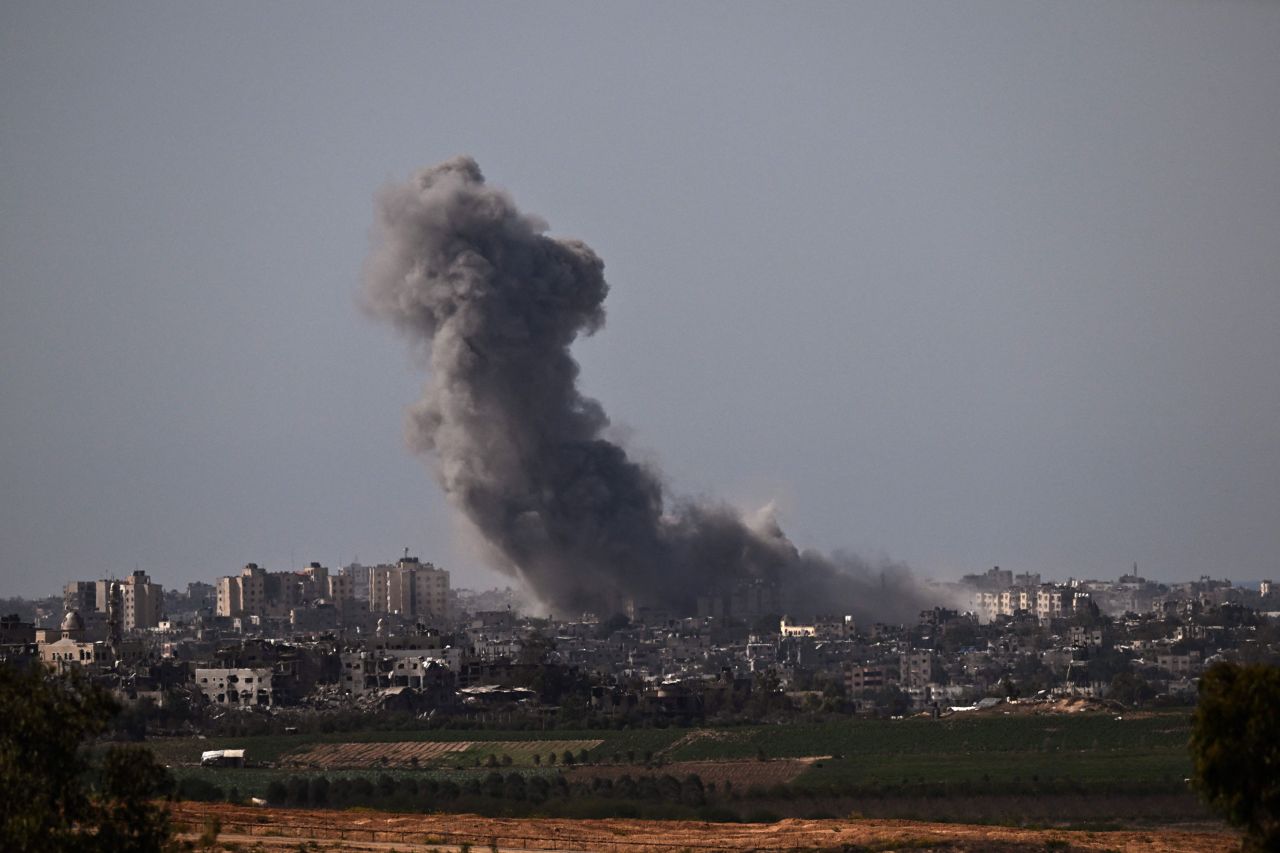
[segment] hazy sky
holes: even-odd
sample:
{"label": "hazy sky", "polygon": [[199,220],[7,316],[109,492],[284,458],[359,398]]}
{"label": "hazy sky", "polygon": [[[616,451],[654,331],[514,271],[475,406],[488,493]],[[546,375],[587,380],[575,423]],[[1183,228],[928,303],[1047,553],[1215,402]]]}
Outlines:
{"label": "hazy sky", "polygon": [[1280,577],[1280,4],[1208,2],[665,4],[8,3],[0,15],[0,595],[53,593],[67,580],[145,569],[169,587],[233,572],[250,560],[270,567],[393,560],[405,547],[454,571],[456,585],[493,584],[424,466],[402,444],[404,408],[419,396],[424,373],[400,340],[357,308],[376,189],[421,167],[464,152],[557,234],[581,237],[606,260],[608,325],[578,347],[585,391],[601,400],[632,448],[663,466],[676,493],[721,496],[748,509],[776,499],[785,530],[801,545],[897,558],[936,578],[999,566],[1059,576],[1116,577],[1133,564],[1156,579]]}

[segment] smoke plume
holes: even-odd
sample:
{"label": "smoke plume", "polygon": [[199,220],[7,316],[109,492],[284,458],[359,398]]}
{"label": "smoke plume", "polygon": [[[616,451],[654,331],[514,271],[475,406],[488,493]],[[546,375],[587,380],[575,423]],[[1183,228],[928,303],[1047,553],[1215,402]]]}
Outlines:
{"label": "smoke plume", "polygon": [[582,241],[549,237],[542,219],[520,212],[505,191],[488,186],[474,160],[461,156],[417,173],[408,183],[384,188],[377,197],[374,245],[364,271],[368,310],[403,331],[429,358],[430,374],[422,399],[409,410],[407,433],[411,449],[432,456],[443,490],[486,540],[500,569],[524,580],[544,600],[562,610],[612,613],[629,601],[691,614],[699,597],[776,593],[776,606],[792,613],[845,612],[882,619],[910,615],[926,602],[908,572],[890,567],[873,570],[856,558],[822,556],[797,549],[769,517],[751,522],[729,507],[668,499],[659,475],[628,456],[625,449],[601,436],[609,422],[601,405],[577,390],[578,366],[569,350],[575,339],[601,329],[607,292],[602,260]]}

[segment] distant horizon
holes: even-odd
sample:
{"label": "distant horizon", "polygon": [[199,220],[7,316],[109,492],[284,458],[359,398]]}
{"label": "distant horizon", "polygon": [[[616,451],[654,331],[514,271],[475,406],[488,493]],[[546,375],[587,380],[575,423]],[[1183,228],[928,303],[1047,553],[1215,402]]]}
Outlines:
{"label": "distant horizon", "polygon": [[[1266,577],[1239,579],[1224,575],[1201,574],[1194,577],[1163,579],[1145,575],[1139,570],[1138,576],[1148,581],[1164,585],[1196,582],[1206,577],[1213,581],[1225,580],[1230,582],[1233,588],[1247,588],[1263,582],[1272,582],[1273,578]],[[15,594],[0,590],[0,599],[16,599],[34,601],[61,596],[63,588],[70,582],[124,579],[137,569],[118,575],[69,578],[59,584],[58,590],[43,595]],[[1061,578],[1046,575],[1041,572],[1023,572],[1016,569],[1009,569],[1015,576],[1021,574],[1041,574],[1041,583],[1066,584],[1072,579],[1083,582],[1115,580],[1131,573],[1131,566],[1129,572],[1122,572],[1112,577],[1097,575],[1073,575]],[[520,592],[528,592],[527,587],[515,579],[507,579],[505,585],[500,579],[492,586],[455,585],[451,574],[450,588],[455,591],[464,590],[481,593],[509,589]],[[146,572],[151,581],[158,584],[164,589],[184,592],[189,583],[204,583],[215,586],[218,578],[238,575],[238,570],[204,580],[196,579],[181,582],[181,586],[168,584],[159,576],[145,569],[140,569]],[[311,560],[295,569],[278,569],[250,560],[239,567],[253,563],[270,572],[300,572]],[[926,584],[959,584],[962,577],[951,578],[923,578]],[[980,575],[993,568],[1006,568],[997,564],[993,566],[964,573]],[[361,566],[394,565],[395,560],[378,563],[360,563]],[[442,569],[448,568],[420,555],[415,556]],[[347,565],[330,566],[320,561],[314,561],[331,570],[341,569]]]}

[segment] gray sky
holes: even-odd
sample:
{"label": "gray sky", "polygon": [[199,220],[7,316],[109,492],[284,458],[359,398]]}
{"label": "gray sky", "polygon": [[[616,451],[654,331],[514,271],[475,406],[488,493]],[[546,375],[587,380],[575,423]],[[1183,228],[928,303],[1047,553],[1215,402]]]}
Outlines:
{"label": "gray sky", "polygon": [[748,509],[776,499],[786,532],[801,545],[892,557],[939,578],[996,565],[1054,576],[1115,577],[1136,561],[1148,577],[1277,577],[1280,564],[1280,3],[1220,3],[458,4],[10,3],[0,17],[0,595],[52,593],[66,580],[144,569],[169,587],[232,572],[249,560],[271,567],[393,559],[404,546],[453,570],[458,585],[493,584],[425,469],[402,445],[403,411],[419,396],[423,375],[400,340],[357,310],[375,189],[454,154],[467,153],[524,208],[595,248],[612,286],[607,327],[577,348],[586,392],[600,399],[634,449],[663,466],[676,492],[725,498]]}

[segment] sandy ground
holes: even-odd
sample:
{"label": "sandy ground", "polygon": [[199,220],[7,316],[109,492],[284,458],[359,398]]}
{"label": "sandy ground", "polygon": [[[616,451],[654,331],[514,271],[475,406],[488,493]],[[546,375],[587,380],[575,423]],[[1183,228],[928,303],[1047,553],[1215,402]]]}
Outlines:
{"label": "sandy ground", "polygon": [[179,803],[173,806],[173,816],[186,838],[195,838],[208,818],[216,816],[223,826],[218,843],[237,845],[241,851],[296,849],[305,842],[315,850],[398,851],[456,850],[466,843],[477,850],[524,851],[602,851],[633,853],[684,851],[779,851],[796,850],[953,851],[957,853],[1013,853],[1017,851],[1120,851],[1126,853],[1225,853],[1239,849],[1239,837],[1225,832],[1164,829],[1093,832],[878,820],[784,820],[770,824],[733,824],[684,821],[525,819],[489,818],[467,815],[432,815],[239,807],[220,804]]}

